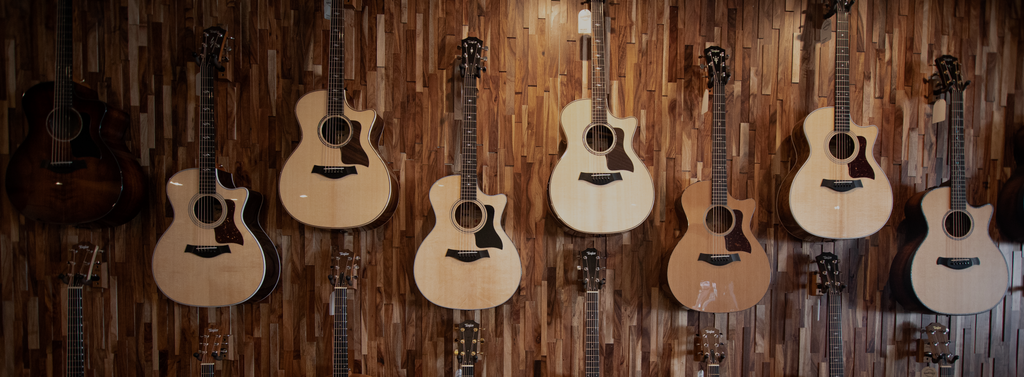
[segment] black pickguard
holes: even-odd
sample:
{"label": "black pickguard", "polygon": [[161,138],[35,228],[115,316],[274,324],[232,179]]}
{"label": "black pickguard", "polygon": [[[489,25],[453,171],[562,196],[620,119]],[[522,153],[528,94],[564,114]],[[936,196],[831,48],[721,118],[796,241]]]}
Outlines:
{"label": "black pickguard", "polygon": [[735,224],[731,232],[725,236],[725,246],[726,250],[736,252],[740,251],[744,252],[751,253],[751,246],[748,239],[744,235],[742,230],[743,218],[743,214],[741,211],[733,209],[735,220]]}
{"label": "black pickguard", "polygon": [[475,235],[477,247],[482,248],[495,248],[502,249],[503,245],[502,241],[495,229],[495,210],[493,206],[489,205],[485,205],[485,207],[487,214],[483,228],[476,232]]}
{"label": "black pickguard", "polygon": [[614,145],[612,150],[605,155],[607,167],[609,170],[616,171],[616,170],[633,172],[634,170],[633,164],[626,153],[624,145],[624,133],[623,129],[611,127],[615,132],[618,142]]}
{"label": "black pickguard", "polygon": [[91,120],[88,114],[80,113],[82,123],[81,131],[79,135],[70,141],[71,152],[74,157],[81,158],[86,157],[101,158],[101,151],[95,140],[93,140],[89,131],[90,130]]}
{"label": "black pickguard", "polygon": [[369,159],[366,153],[363,149],[360,143],[359,136],[362,134],[361,129],[361,124],[358,122],[350,120],[349,122],[352,129],[352,137],[350,141],[341,148],[341,161],[346,164],[360,165],[368,167],[369,163]]}

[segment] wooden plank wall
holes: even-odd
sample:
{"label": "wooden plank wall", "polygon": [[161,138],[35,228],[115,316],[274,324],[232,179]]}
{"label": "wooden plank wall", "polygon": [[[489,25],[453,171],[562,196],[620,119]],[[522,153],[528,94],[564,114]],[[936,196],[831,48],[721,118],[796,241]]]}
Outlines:
{"label": "wooden plank wall", "polygon": [[[59,275],[73,243],[89,240],[107,249],[101,280],[85,291],[88,376],[185,376],[199,373],[193,354],[201,329],[214,325],[233,335],[228,358],[217,365],[221,376],[322,376],[330,373],[329,246],[333,240],[363,256],[364,268],[352,315],[354,371],[376,376],[453,376],[453,324],[471,316],[487,327],[480,376],[581,376],[583,301],[573,259],[583,247],[594,246],[608,252],[608,284],[602,295],[602,367],[615,376],[694,376],[700,365],[694,351],[696,329],[713,324],[729,338],[725,374],[748,376],[825,376],[824,300],[807,294],[807,276],[816,254],[829,249],[840,254],[846,282],[844,338],[847,376],[920,376],[923,365],[914,360],[919,327],[934,321],[950,324],[961,376],[1024,376],[1021,244],[999,242],[1012,267],[1012,287],[1006,299],[989,313],[952,318],[910,313],[894,302],[887,284],[889,265],[898,245],[906,198],[947,178],[945,132],[933,126],[923,78],[934,71],[932,59],[947,52],[959,57],[972,84],[966,92],[971,202],[992,202],[1015,165],[1009,136],[1024,123],[1024,31],[1021,1],[857,0],[852,17],[853,121],[882,127],[877,157],[895,189],[896,207],[888,224],[870,239],[826,243],[797,242],[779,224],[774,205],[778,184],[795,161],[789,133],[800,118],[831,101],[834,47],[823,27],[820,0],[617,0],[610,6],[612,109],[619,116],[637,116],[641,125],[636,148],[656,181],[657,204],[653,214],[638,230],[603,238],[566,236],[549,214],[544,190],[560,149],[559,108],[586,94],[586,71],[580,61],[576,14],[585,6],[574,0],[345,0],[347,81],[354,107],[376,109],[385,127],[380,149],[401,182],[400,204],[392,221],[377,230],[344,234],[304,227],[288,216],[277,200],[277,175],[300,137],[292,107],[302,94],[324,86],[327,27],[319,0],[97,0],[76,2],[74,76],[132,115],[128,143],[150,177],[149,205],[130,224],[98,231],[43,225],[21,218],[3,198],[0,219],[1,375],[8,376],[60,375],[65,333]],[[173,172],[195,165],[194,59],[202,28],[222,23],[237,39],[228,68],[218,83],[221,110],[219,162],[242,184],[268,195],[266,228],[283,255],[283,275],[279,288],[263,302],[215,310],[182,307],[161,296],[150,275],[153,244],[173,218],[162,187]],[[480,36],[492,48],[480,98],[481,174],[484,192],[510,195],[505,227],[519,249],[525,271],[518,295],[497,309],[456,313],[433,306],[419,294],[411,277],[413,256],[434,221],[425,194],[434,181],[451,172],[453,127],[457,127],[452,63],[461,37]],[[755,232],[771,258],[774,271],[771,291],[755,308],[718,316],[685,310],[660,288],[661,269],[681,234],[674,203],[684,186],[710,176],[709,117],[699,54],[712,43],[725,47],[733,57],[728,119],[732,195],[759,201]],[[3,57],[0,70],[0,170],[27,132],[19,96],[31,85],[53,79],[54,8],[52,2],[8,0],[0,8]]]}

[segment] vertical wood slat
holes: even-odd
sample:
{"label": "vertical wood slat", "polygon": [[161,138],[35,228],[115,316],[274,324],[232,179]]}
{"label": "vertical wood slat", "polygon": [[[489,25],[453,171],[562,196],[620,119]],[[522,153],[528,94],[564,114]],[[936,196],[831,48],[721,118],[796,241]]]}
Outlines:
{"label": "vertical wood slat", "polygon": [[[61,287],[55,279],[67,257],[66,248],[82,239],[108,249],[101,282],[83,291],[88,376],[188,376],[200,371],[192,355],[202,328],[212,323],[232,333],[229,357],[218,364],[218,375],[325,375],[332,369],[326,249],[332,236],[363,257],[365,270],[351,303],[352,372],[381,376],[440,376],[454,373],[451,325],[471,316],[487,329],[479,374],[507,376],[574,375],[583,369],[583,300],[570,259],[582,248],[593,246],[608,252],[608,283],[601,301],[601,367],[606,375],[693,376],[701,365],[692,352],[696,328],[717,325],[728,338],[723,374],[814,376],[827,360],[825,310],[818,298],[806,295],[806,276],[816,253],[832,249],[842,256],[846,282],[844,337],[847,376],[917,376],[923,366],[913,361],[915,330],[934,319],[949,322],[960,355],[958,376],[1024,375],[1024,316],[1020,316],[1022,245],[997,239],[1015,275],[1007,300],[990,313],[949,319],[907,312],[893,301],[887,283],[889,263],[899,242],[904,199],[948,178],[947,130],[934,129],[922,79],[933,72],[931,61],[944,52],[959,57],[972,84],[965,94],[968,203],[990,203],[1015,165],[1008,140],[1024,120],[1024,72],[1017,57],[1024,51],[1020,5],[1013,2],[887,1],[858,1],[851,16],[851,118],[856,124],[880,126],[879,158],[893,185],[897,203],[889,223],[875,237],[829,244],[797,242],[777,223],[774,205],[777,186],[796,158],[788,135],[795,122],[817,107],[832,103],[834,39],[821,32],[820,0],[733,1],[609,0],[611,107],[618,116],[635,116],[643,123],[635,145],[657,184],[658,203],[650,220],[632,232],[600,238],[566,236],[547,211],[546,182],[566,136],[559,131],[558,109],[588,93],[589,65],[579,62],[578,2],[542,0],[337,0],[345,3],[346,84],[354,107],[377,109],[384,132],[380,150],[402,183],[399,207],[392,221],[376,230],[341,234],[305,227],[288,216],[276,199],[277,173],[299,139],[293,104],[305,93],[325,86],[328,27],[319,2],[252,0],[199,3],[75,0],[74,79],[96,89],[102,99],[132,114],[128,143],[150,177],[150,204],[129,225],[98,231],[35,224],[0,204],[1,375],[8,376],[59,374],[64,348]],[[158,294],[150,273],[152,247],[172,218],[163,187],[170,174],[195,165],[197,39],[204,27],[222,23],[238,39],[227,70],[217,82],[222,130],[218,160],[243,183],[267,196],[265,226],[282,253],[285,275],[277,291],[264,302],[214,310],[181,307]],[[451,59],[464,33],[473,33],[491,45],[489,69],[482,80],[480,182],[486,193],[510,195],[505,227],[520,250],[525,269],[520,291],[507,305],[479,312],[454,312],[434,307],[419,295],[410,272],[417,246],[434,222],[425,195],[435,180],[452,172],[454,128],[460,125]],[[687,184],[710,177],[710,117],[702,107],[706,85],[698,56],[711,43],[728,48],[735,80],[728,96],[730,193],[759,202],[755,232],[773,260],[773,285],[763,302],[747,312],[714,316],[684,310],[660,288],[661,265],[685,229],[673,204]],[[19,97],[31,84],[54,79],[54,15],[50,1],[8,1],[0,5],[5,56],[0,62],[0,173],[28,131]]]}

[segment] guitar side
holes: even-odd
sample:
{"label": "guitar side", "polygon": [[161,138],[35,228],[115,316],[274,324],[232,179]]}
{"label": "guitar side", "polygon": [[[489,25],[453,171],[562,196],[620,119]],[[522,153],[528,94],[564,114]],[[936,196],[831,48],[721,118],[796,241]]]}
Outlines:
{"label": "guitar side", "polygon": [[[327,113],[327,91],[321,90],[305,94],[296,105],[296,113],[302,136],[299,144],[282,168],[279,185],[280,198],[287,212],[297,220],[311,226],[330,229],[371,228],[381,225],[388,221],[397,207],[398,182],[374,146],[379,141],[383,127],[378,127],[376,114],[373,110],[357,111],[345,104],[345,113],[353,123],[359,125],[359,134],[351,136],[367,158],[368,166],[354,165],[347,158],[343,165],[342,149],[327,147],[320,139],[318,130],[321,121]],[[329,178],[323,175],[312,173],[314,165],[334,165],[355,166],[357,173],[338,178]]]}
{"label": "guitar side", "polygon": [[[988,231],[994,207],[988,204],[978,207],[967,205],[964,210],[974,219],[973,231],[965,237],[958,240],[949,237],[943,230],[943,221],[949,208],[951,188],[939,187],[915,195],[906,205],[907,221],[913,225],[913,234],[908,236],[909,241],[896,256],[891,271],[890,278],[894,295],[903,305],[913,309],[925,309],[936,313],[954,315],[974,314],[990,310],[1003,298],[1009,283],[1009,271],[1005,258],[990,238]],[[959,270],[937,264],[938,257],[978,258],[980,263],[968,268]]]}
{"label": "guitar side", "polygon": [[[861,238],[874,234],[888,221],[893,205],[892,189],[885,174],[874,159],[873,151],[879,130],[873,126],[858,126],[851,123],[849,134],[857,138],[859,147],[857,152],[859,168],[869,173],[875,178],[851,177],[848,165],[834,163],[827,151],[829,136],[834,128],[834,107],[824,107],[813,111],[793,130],[792,137],[798,160],[780,186],[777,206],[781,222],[791,234],[799,238],[810,241]],[[823,179],[842,180],[859,179],[863,186],[842,193],[822,186]]]}
{"label": "guitar side", "polygon": [[[591,120],[591,99],[580,99],[568,104],[561,112],[561,129],[567,140],[567,148],[551,172],[548,190],[551,209],[556,218],[572,231],[589,234],[610,234],[626,232],[635,228],[645,221],[653,209],[655,196],[652,178],[646,167],[633,150],[633,138],[637,129],[637,118],[616,118],[609,113],[607,123],[620,135],[615,148],[621,148],[623,153],[614,152],[604,156],[594,155],[585,148],[584,132]],[[580,173],[619,173],[622,179],[601,185],[580,180]],[[609,169],[607,160],[612,158],[627,159],[633,170]]]}
{"label": "guitar side", "polygon": [[[258,218],[262,203],[262,195],[244,188],[235,188],[230,174],[218,171],[216,193],[224,198],[228,205],[226,219],[217,229],[229,232],[237,231],[231,238],[231,242],[218,242],[217,230],[197,226],[192,218],[191,201],[197,194],[196,189],[199,185],[199,170],[194,168],[180,171],[170,178],[167,185],[167,195],[175,215],[172,223],[159,239],[155,247],[152,264],[154,278],[160,291],[172,300],[185,305],[201,307],[220,307],[261,300],[270,294],[276,286],[280,273],[280,261],[276,248],[259,223]],[[185,251],[188,245],[226,245],[230,251],[210,258],[205,258]]]}
{"label": "guitar side", "polygon": [[[501,226],[507,200],[505,195],[485,195],[477,188],[477,200],[485,206],[494,207],[494,216],[484,220],[491,223],[503,247],[477,247],[471,233],[466,233],[457,228],[451,220],[450,212],[460,199],[461,176],[454,175],[441,178],[431,188],[429,196],[435,219],[435,226],[424,239],[417,251],[413,268],[415,283],[426,299],[439,306],[452,309],[467,310],[485,309],[500,305],[507,301],[518,289],[522,273],[521,261],[514,245]],[[449,249],[476,249],[488,251],[489,257],[470,262],[463,262],[445,255]]]}
{"label": "guitar side", "polygon": [[[711,208],[712,181],[701,181],[687,187],[683,192],[679,201],[688,225],[687,231],[671,253],[666,269],[669,291],[681,304],[689,308],[705,312],[719,313],[740,311],[756,305],[765,295],[770,285],[771,269],[767,254],[751,231],[750,223],[755,214],[756,204],[753,199],[741,200],[728,196],[728,208],[742,213],[742,221],[733,226],[738,227],[750,248],[750,253],[726,250],[726,237],[712,234],[705,224],[705,214]],[[720,266],[697,260],[701,254],[731,254],[737,255],[741,260]]]}

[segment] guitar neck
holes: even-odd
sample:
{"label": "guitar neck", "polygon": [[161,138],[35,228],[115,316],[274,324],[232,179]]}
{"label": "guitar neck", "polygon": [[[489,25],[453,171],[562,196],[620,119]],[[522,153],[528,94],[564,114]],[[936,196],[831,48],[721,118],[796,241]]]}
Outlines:
{"label": "guitar neck", "polygon": [[214,194],[216,190],[216,180],[215,176],[216,164],[216,155],[217,147],[216,138],[215,87],[214,83],[217,72],[216,66],[211,62],[206,62],[201,65],[200,86],[200,119],[198,149],[198,161],[200,176],[200,183],[199,192],[203,194]]}
{"label": "guitar neck", "polygon": [[475,366],[473,365],[462,365],[461,368],[461,377],[472,377],[474,374]]}
{"label": "guitar neck", "polygon": [[836,28],[835,67],[835,131],[840,132],[849,132],[850,116],[849,82],[850,60],[849,35],[849,12],[839,9],[836,14]]}
{"label": "guitar neck", "polygon": [[475,74],[466,74],[463,83],[463,111],[464,111],[461,160],[461,186],[460,191],[462,200],[476,200],[477,187],[477,86]]}
{"label": "guitar neck", "polygon": [[345,94],[344,79],[344,26],[343,7],[340,3],[330,7],[330,11],[331,29],[329,54],[327,115],[344,115]]}
{"label": "guitar neck", "polygon": [[829,368],[829,377],[844,377],[844,371],[842,333],[842,309],[841,294],[831,291],[828,295],[828,309],[827,313],[829,318],[828,327],[829,338],[828,342]]}
{"label": "guitar neck", "polygon": [[965,143],[964,126],[964,107],[963,92],[959,90],[952,90],[950,96],[950,124],[951,138],[950,145],[952,157],[951,178],[951,187],[952,191],[951,200],[951,209],[956,210],[964,210],[966,206],[965,149],[964,148]]}
{"label": "guitar neck", "polygon": [[67,292],[67,308],[68,312],[67,325],[68,329],[67,350],[67,376],[72,377],[85,377],[84,339],[83,322],[82,287],[68,287]]}
{"label": "guitar neck", "polygon": [[335,288],[334,309],[334,377],[348,377],[350,372],[349,366],[348,347],[348,339],[347,330],[348,326],[347,311],[347,288],[343,287]]}
{"label": "guitar neck", "polygon": [[605,124],[607,121],[607,76],[605,66],[605,56],[606,48],[605,39],[607,35],[605,31],[605,4],[604,0],[591,1],[593,32],[593,60],[592,77],[591,81],[592,85],[592,122],[596,124]]}
{"label": "guitar neck", "polygon": [[72,106],[73,80],[72,76],[73,58],[73,16],[71,0],[58,0],[57,9],[56,38],[55,87],[55,107],[59,109],[68,108]]}
{"label": "guitar neck", "polygon": [[215,364],[211,363],[203,363],[205,364],[201,364],[201,377],[213,377],[215,374]]}
{"label": "guitar neck", "polygon": [[713,95],[713,122],[712,145],[712,205],[726,205],[728,198],[728,180],[726,172],[727,149],[725,117],[725,99],[724,80],[716,79],[712,89]]}
{"label": "guitar neck", "polygon": [[585,311],[586,319],[586,337],[585,350],[586,354],[585,377],[600,377],[600,371],[599,327],[599,291],[586,291],[586,307]]}
{"label": "guitar neck", "polygon": [[939,368],[939,376],[942,377],[953,377],[954,375],[954,370],[952,365],[940,365]]}
{"label": "guitar neck", "polygon": [[711,377],[720,377],[720,364],[707,364],[706,376]]}

